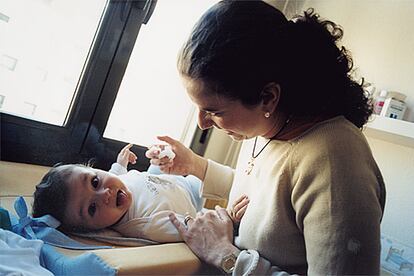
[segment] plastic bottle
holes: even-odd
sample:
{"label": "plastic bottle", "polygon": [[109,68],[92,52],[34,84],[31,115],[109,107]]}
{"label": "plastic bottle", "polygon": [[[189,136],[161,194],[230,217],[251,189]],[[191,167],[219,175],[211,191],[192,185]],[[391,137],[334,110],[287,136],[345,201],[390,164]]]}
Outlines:
{"label": "plastic bottle", "polygon": [[374,113],[379,115],[380,114],[382,109],[384,105],[385,100],[387,95],[387,91],[385,90],[381,90],[379,97],[376,98],[374,106]]}

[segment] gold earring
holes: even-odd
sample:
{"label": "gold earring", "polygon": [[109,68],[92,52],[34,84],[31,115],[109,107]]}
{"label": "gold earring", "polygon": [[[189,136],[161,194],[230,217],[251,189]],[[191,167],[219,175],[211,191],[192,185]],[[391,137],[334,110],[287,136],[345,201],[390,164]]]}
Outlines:
{"label": "gold earring", "polygon": [[266,112],[264,115],[264,117],[269,118],[270,116],[270,112]]}

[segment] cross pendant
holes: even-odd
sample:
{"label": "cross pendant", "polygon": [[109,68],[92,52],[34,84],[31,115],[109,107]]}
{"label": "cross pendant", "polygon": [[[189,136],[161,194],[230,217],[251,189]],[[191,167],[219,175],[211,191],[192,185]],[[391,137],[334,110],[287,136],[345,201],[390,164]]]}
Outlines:
{"label": "cross pendant", "polygon": [[253,157],[251,157],[250,162],[249,160],[248,165],[245,171],[246,174],[249,175],[250,175],[251,171],[252,171],[254,166],[254,162],[255,158]]}

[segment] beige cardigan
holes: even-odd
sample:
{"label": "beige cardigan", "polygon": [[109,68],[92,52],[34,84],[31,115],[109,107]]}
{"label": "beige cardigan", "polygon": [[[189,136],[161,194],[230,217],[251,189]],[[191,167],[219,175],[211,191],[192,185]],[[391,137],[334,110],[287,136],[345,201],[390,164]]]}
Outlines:
{"label": "beige cardigan", "polygon": [[202,196],[213,198],[229,198],[229,203],[243,194],[247,194],[251,200],[240,225],[239,236],[235,238],[235,245],[243,250],[237,260],[234,274],[265,274],[286,275],[294,273],[316,275],[339,274],[379,274],[380,244],[380,224],[385,202],[385,189],[382,177],[365,138],[359,129],[343,117],[339,116],[316,125],[299,137],[289,141],[272,141],[256,159],[252,173],[248,176],[245,171],[253,146],[253,140],[244,141],[236,171],[209,160]]}

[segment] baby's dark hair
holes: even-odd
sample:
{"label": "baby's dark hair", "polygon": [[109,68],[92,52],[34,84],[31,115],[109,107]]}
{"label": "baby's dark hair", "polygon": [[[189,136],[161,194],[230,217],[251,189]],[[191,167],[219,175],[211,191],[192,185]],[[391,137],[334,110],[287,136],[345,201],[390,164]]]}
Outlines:
{"label": "baby's dark hair", "polygon": [[34,193],[34,199],[32,211],[32,217],[40,217],[48,214],[61,222],[60,228],[68,230],[69,226],[65,225],[64,220],[65,212],[68,201],[68,188],[70,176],[75,167],[85,167],[85,165],[79,164],[71,164],[65,165],[57,164],[49,172],[44,175],[39,184],[36,185],[36,189]]}

